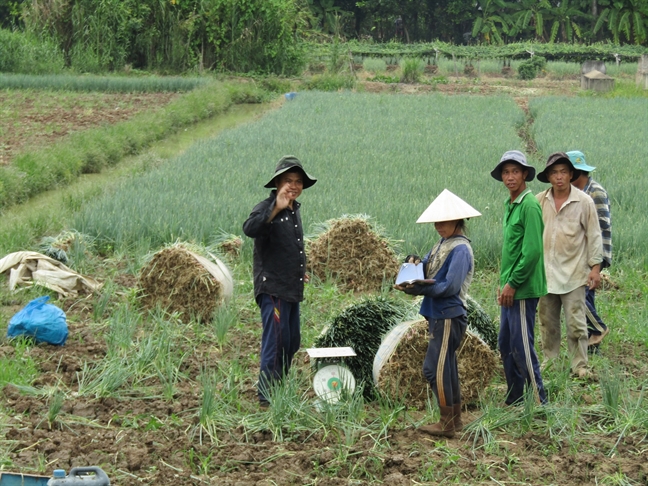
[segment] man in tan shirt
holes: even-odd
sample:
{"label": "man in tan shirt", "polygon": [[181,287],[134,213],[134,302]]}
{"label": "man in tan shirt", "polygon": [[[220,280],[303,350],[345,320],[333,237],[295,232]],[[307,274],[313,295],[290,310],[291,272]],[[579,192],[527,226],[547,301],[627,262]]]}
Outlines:
{"label": "man in tan shirt", "polygon": [[570,184],[576,173],[567,153],[558,152],[549,156],[545,169],[536,176],[539,181],[552,184],[550,188],[536,195],[542,209],[544,226],[543,237],[545,270],[547,280],[548,294],[539,300],[539,315],[543,353],[547,361],[559,357],[561,337],[560,312],[564,308],[567,333],[567,341],[572,373],[579,378],[586,378],[589,374],[587,368],[588,358],[587,354],[588,336],[585,310],[586,306],[585,296],[587,287],[594,290],[600,284],[600,265],[602,261],[602,242],[597,213],[593,200],[586,194]]}

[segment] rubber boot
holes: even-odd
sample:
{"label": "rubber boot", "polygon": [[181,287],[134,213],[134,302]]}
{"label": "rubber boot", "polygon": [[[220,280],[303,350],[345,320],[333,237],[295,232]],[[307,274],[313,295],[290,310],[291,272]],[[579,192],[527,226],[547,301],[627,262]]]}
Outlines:
{"label": "rubber boot", "polygon": [[420,427],[419,430],[430,435],[441,436],[451,438],[455,436],[454,422],[453,418],[454,416],[453,407],[444,406],[440,406],[440,421],[434,424]]}
{"label": "rubber boot", "polygon": [[462,430],[464,425],[463,423],[461,413],[462,415],[461,407],[462,409],[461,403],[458,403],[453,405],[453,420],[454,428],[455,432],[458,432]]}

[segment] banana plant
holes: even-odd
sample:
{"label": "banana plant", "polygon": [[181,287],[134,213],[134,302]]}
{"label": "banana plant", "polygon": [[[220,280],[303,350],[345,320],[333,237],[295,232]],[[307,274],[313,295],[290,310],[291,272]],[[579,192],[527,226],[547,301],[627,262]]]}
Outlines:
{"label": "banana plant", "polygon": [[531,25],[533,27],[533,31],[537,39],[543,39],[544,35],[544,29],[545,17],[550,13],[552,6],[549,0],[521,0],[519,3],[519,11],[514,14],[516,28],[521,32],[524,32],[528,30]]}
{"label": "banana plant", "polygon": [[308,0],[308,4],[311,11],[318,22],[319,27],[321,28],[323,32],[330,34],[336,33],[336,17],[339,13],[340,8],[334,5],[335,0]]}
{"label": "banana plant", "polygon": [[648,23],[648,7],[645,0],[619,0],[612,2],[610,6],[604,9],[594,27],[594,33],[598,32],[606,23],[608,29],[612,34],[614,42],[619,44],[622,33],[628,42],[634,41],[635,44],[642,44],[648,37],[646,24]]}
{"label": "banana plant", "polygon": [[577,38],[581,38],[581,31],[579,25],[575,20],[586,16],[568,0],[562,0],[559,6],[552,8],[552,21],[551,32],[549,41],[554,42],[558,36],[559,31],[563,42],[573,42]]}
{"label": "banana plant", "polygon": [[484,42],[489,43],[504,44],[502,35],[515,35],[511,30],[514,21],[509,13],[514,8],[514,4],[501,0],[478,0],[477,4],[479,13],[473,25],[472,34],[473,37],[480,37]]}

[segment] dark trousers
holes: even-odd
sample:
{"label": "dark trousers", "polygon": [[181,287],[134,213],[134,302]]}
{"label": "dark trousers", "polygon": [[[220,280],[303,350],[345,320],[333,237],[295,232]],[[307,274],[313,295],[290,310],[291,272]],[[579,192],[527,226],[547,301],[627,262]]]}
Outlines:
{"label": "dark trousers", "polygon": [[451,407],[455,404],[461,403],[461,396],[456,352],[466,331],[467,323],[466,315],[450,319],[428,319],[430,338],[427,351],[423,365],[423,373],[437,398],[440,406],[445,407]]}
{"label": "dark trousers", "polygon": [[536,312],[539,298],[515,300],[512,307],[501,307],[501,315],[498,342],[507,383],[507,393],[506,404],[514,404],[523,398],[525,385],[531,388],[537,403],[546,403],[546,395],[540,372],[538,357],[534,347],[534,331]]}
{"label": "dark trousers", "polygon": [[268,401],[268,391],[272,383],[282,379],[287,373],[290,368],[293,358],[300,346],[300,307],[299,302],[289,302],[267,294],[260,294],[256,300],[260,308],[263,329],[262,335],[258,392],[259,400]]}
{"label": "dark trousers", "polygon": [[595,303],[595,290],[588,287],[586,289],[586,313],[588,333],[588,337],[595,335],[601,335],[607,330],[607,326],[603,322],[596,310]]}

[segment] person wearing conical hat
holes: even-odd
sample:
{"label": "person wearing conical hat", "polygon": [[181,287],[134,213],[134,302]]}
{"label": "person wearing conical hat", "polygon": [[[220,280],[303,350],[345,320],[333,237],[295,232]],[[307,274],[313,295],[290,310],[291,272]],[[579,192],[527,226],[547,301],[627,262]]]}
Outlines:
{"label": "person wearing conical hat", "polygon": [[[611,216],[608,192],[590,175],[596,168],[588,164],[583,153],[577,150],[566,152],[578,174],[572,185],[583,191],[592,198],[595,204],[602,236],[603,250],[603,260],[601,264],[601,270],[610,267],[612,260]],[[596,353],[604,337],[609,333],[609,329],[597,312],[595,302],[595,289],[586,287],[586,312],[588,332],[588,351]]]}
{"label": "person wearing conical hat", "polygon": [[504,153],[496,167],[491,172],[491,176],[505,185],[509,192],[505,200],[502,254],[498,292],[498,304],[500,308],[500,329],[498,335],[498,344],[507,383],[506,405],[518,404],[523,400],[525,388],[531,392],[537,403],[546,403],[546,394],[542,379],[538,357],[534,345],[536,312],[540,298],[547,293],[547,287],[543,251],[543,220],[540,205],[526,184],[535,178],[535,168],[528,163],[525,155],[516,149]]}
{"label": "person wearing conical hat", "polygon": [[428,320],[430,338],[423,366],[423,372],[438,401],[440,412],[440,422],[431,425],[420,427],[420,431],[437,436],[453,437],[463,426],[461,418],[461,395],[456,352],[466,331],[467,325],[466,294],[473,276],[474,260],[470,241],[465,235],[465,219],[482,215],[462,199],[445,189],[431,204],[418,219],[416,223],[433,223],[441,238],[422,261],[426,282],[398,285],[394,287],[411,295],[423,295],[420,313]]}
{"label": "person wearing conical hat", "polygon": [[304,297],[304,283],[308,281],[302,223],[300,213],[300,204],[297,200],[303,190],[312,186],[317,180],[305,172],[301,163],[296,157],[289,155],[280,159],[270,180],[264,187],[272,189],[270,196],[256,205],[243,225],[245,235],[254,239],[253,266],[255,300],[260,308],[262,323],[262,334],[258,396],[261,408],[268,408],[270,400],[270,392],[274,383],[282,379],[288,372],[295,354],[300,346],[300,303]]}

